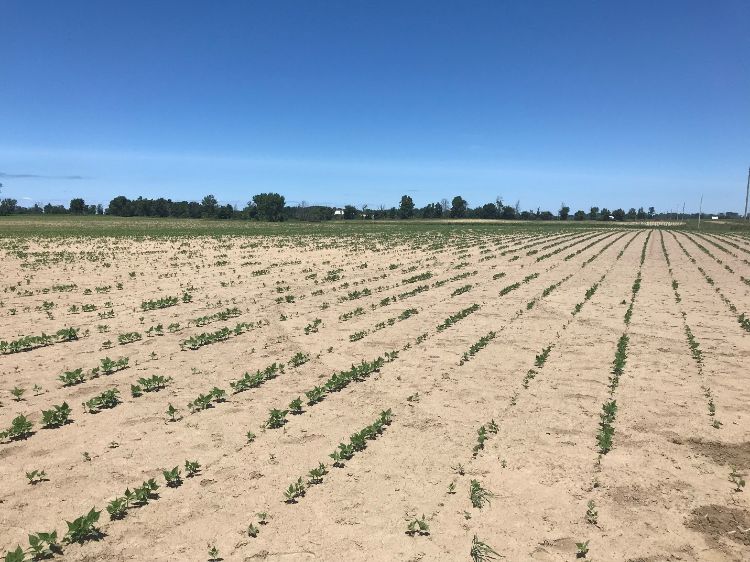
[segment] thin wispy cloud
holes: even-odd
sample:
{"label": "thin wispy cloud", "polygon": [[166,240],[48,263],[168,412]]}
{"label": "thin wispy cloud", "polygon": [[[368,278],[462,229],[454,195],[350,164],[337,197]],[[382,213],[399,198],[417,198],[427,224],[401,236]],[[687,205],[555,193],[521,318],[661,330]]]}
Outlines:
{"label": "thin wispy cloud", "polygon": [[[153,165],[180,167],[184,170],[194,169],[213,170],[217,173],[232,170],[246,173],[255,170],[280,170],[313,173],[366,174],[378,176],[425,177],[431,176],[484,179],[507,179],[589,181],[610,180],[614,177],[611,171],[597,170],[591,166],[579,167],[570,164],[564,167],[557,165],[541,163],[525,165],[499,158],[440,160],[377,158],[367,157],[341,158],[329,155],[295,156],[260,154],[251,155],[194,151],[169,151],[159,150],[149,151],[126,149],[35,147],[14,147],[0,146],[0,156],[7,158],[45,158],[61,162],[72,159],[82,163],[106,161],[133,166],[146,163]],[[630,171],[627,176],[630,181],[649,182],[674,181],[673,176],[664,176],[639,169]],[[32,177],[51,179],[84,179],[80,176],[58,177],[35,175],[26,175]]]}
{"label": "thin wispy cloud", "polygon": [[44,179],[67,180],[79,180],[88,179],[84,176],[78,175],[50,175],[26,173],[10,173],[0,172],[0,178],[13,179]]}

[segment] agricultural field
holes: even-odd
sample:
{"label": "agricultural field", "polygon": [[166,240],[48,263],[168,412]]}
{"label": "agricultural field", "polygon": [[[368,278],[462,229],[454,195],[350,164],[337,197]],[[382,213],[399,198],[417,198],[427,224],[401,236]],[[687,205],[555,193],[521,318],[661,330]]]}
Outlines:
{"label": "agricultural field", "polygon": [[688,228],[473,225],[350,228],[276,227],[247,232],[161,231],[91,235],[98,223],[90,222],[79,234],[52,226],[41,233],[0,229],[0,530],[0,551],[7,561],[57,559],[74,561],[123,560],[569,561],[577,559],[639,562],[750,561],[750,371],[750,237],[746,231],[701,232]]}

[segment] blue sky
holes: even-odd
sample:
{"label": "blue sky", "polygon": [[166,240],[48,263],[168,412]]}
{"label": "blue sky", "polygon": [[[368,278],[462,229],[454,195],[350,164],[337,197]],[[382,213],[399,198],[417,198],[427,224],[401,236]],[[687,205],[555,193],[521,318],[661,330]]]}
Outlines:
{"label": "blue sky", "polygon": [[3,194],[26,204],[36,201],[68,202],[74,196],[105,204],[115,195],[198,199],[208,193],[241,206],[258,191],[279,191],[291,202],[393,206],[406,193],[419,205],[460,194],[475,206],[501,197],[524,208],[558,208],[562,200],[573,208],[651,206],[667,211],[683,204],[696,211],[702,193],[705,209],[742,211],[750,148],[750,1],[585,2],[581,1],[372,1],[102,2],[5,0],[0,7],[0,180]]}

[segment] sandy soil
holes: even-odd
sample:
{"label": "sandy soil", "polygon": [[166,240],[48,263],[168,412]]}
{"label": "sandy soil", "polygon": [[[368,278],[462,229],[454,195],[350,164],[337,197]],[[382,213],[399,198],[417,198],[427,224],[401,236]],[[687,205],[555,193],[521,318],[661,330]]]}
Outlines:
{"label": "sandy soil", "polygon": [[[146,239],[4,239],[0,341],[80,327],[78,340],[0,356],[0,430],[22,413],[33,422],[33,434],[24,439],[0,441],[0,552],[28,545],[27,534],[56,529],[61,539],[70,521],[94,508],[101,510],[99,539],[64,546],[64,560],[207,560],[212,545],[223,560],[470,560],[474,537],[496,551],[496,559],[556,561],[576,560],[577,544],[589,541],[587,559],[603,561],[750,561],[750,488],[737,492],[729,474],[750,475],[749,342],[739,316],[750,311],[750,242],[739,236],[704,236],[656,230],[609,229],[551,233],[458,231],[450,236],[354,235],[342,238],[291,236]],[[352,365],[394,352],[380,369],[309,406],[304,393]],[[328,455],[389,408],[393,423],[339,468]],[[112,521],[105,509],[109,502],[151,477],[159,483],[158,497]],[[234,395],[229,383],[274,363],[285,364],[284,372],[257,387]],[[241,323],[252,323],[252,329],[192,351],[181,344],[191,337]],[[612,449],[603,454],[597,442],[602,406],[611,399],[617,403]],[[72,408],[71,423],[55,429],[42,428],[42,411],[65,402]],[[111,388],[119,389],[121,404],[95,414],[86,412],[82,403]],[[277,429],[264,427],[272,408],[284,409],[299,396],[304,410]],[[186,404],[215,387],[226,390],[228,399],[193,414]],[[173,378],[165,389],[132,397],[131,385],[154,374]],[[109,375],[91,375],[104,357],[129,359],[128,368]],[[621,337],[628,336],[626,364],[613,389],[612,368]],[[469,491],[472,480],[493,494],[481,508],[472,505]],[[194,319],[237,307],[238,316],[197,327]],[[301,476],[307,492],[294,503],[285,502],[284,491]],[[177,296],[177,305],[143,312],[143,301]],[[58,377],[80,367],[86,375],[83,383],[64,387]],[[162,471],[179,465],[183,484],[167,488]],[[319,484],[308,484],[308,472],[323,462],[328,470]],[[429,531],[409,535],[408,524],[424,515]],[[442,329],[437,326],[474,303],[480,307]],[[117,335],[139,331],[142,340],[120,346]],[[199,461],[200,473],[185,478],[184,461]],[[24,474],[44,469],[47,479],[31,485]],[[296,367],[291,359],[299,352],[310,359]],[[147,336],[149,328],[162,324],[163,335]],[[474,451],[481,425],[488,438]],[[166,413],[170,403],[180,411],[172,422]],[[13,387],[26,390],[19,401],[10,393]],[[484,347],[471,347],[492,332]]]}

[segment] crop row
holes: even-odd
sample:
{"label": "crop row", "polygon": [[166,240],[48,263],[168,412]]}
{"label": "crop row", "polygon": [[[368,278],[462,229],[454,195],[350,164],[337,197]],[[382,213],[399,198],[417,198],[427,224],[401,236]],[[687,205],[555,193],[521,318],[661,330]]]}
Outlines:
{"label": "crop row", "polygon": [[[264,321],[260,320],[252,323],[243,322],[239,323],[233,328],[225,327],[217,331],[195,335],[179,343],[182,350],[188,349],[195,350],[207,345],[226,340],[234,336],[238,336],[252,329],[260,327],[264,325]],[[269,322],[265,320],[265,325]]]}
{"label": "crop row", "polygon": [[459,321],[465,318],[480,309],[480,305],[475,303],[470,306],[463,309],[445,319],[442,323],[439,324],[436,328],[438,332],[442,331],[450,327]]}
{"label": "crop row", "polygon": [[674,233],[671,233],[676,242],[686,256],[697,268],[707,283],[712,286],[721,299],[734,315],[742,329],[750,333],[750,318],[747,317],[745,313],[740,313],[735,305],[726,296],[701,266],[697,264],[697,260],[693,257],[679,240]]}
{"label": "crop row", "polygon": [[645,261],[646,251],[652,231],[648,232],[642,247],[639,266],[634,283],[631,288],[631,294],[630,303],[624,317],[625,331],[620,337],[618,341],[608,383],[609,399],[603,403],[600,415],[599,430],[596,436],[596,440],[600,457],[606,454],[612,449],[615,430],[614,425],[618,407],[614,395],[626,365],[628,349],[630,339],[627,330],[632,316],[635,300],[640,288],[642,269]]}
{"label": "crop row", "polygon": [[[589,249],[595,245],[606,239],[610,237],[611,235],[603,238],[595,240],[567,255],[563,259],[563,261],[568,261],[583,252]],[[619,237],[613,240],[612,243],[619,239]]]}
{"label": "crop row", "polygon": [[179,298],[167,296],[162,298],[151,300],[142,301],[141,306],[141,311],[147,311],[166,308],[179,304]]}
{"label": "crop row", "polygon": [[350,342],[353,342],[361,340],[369,334],[384,329],[389,326],[393,326],[397,322],[405,320],[419,313],[415,308],[411,308],[403,311],[399,316],[390,318],[382,322],[378,322],[372,330],[362,330],[350,335],[349,338]]}
{"label": "crop row", "polygon": [[[107,357],[100,360],[100,365],[91,369],[87,376],[92,379],[96,378],[100,375],[109,375],[127,368],[129,363],[129,357],[121,357],[117,360],[113,360]],[[72,386],[83,383],[86,379],[86,375],[83,371],[83,368],[79,368],[65,372],[58,376],[64,387]]]}
{"label": "crop row", "polygon": [[239,308],[234,307],[232,308],[228,308],[222,311],[209,315],[207,315],[193,319],[189,322],[198,327],[201,327],[217,321],[223,321],[240,316],[241,312]]}
{"label": "crop row", "polygon": [[[93,509],[71,521],[66,521],[67,531],[60,541],[57,530],[29,534],[29,549],[23,549],[20,545],[5,554],[4,562],[20,562],[44,560],[64,554],[64,546],[102,539],[106,536],[98,525],[102,511]],[[154,478],[145,481],[139,486],[132,489],[127,488],[122,496],[117,497],[109,502],[106,508],[111,521],[121,520],[126,516],[129,510],[145,506],[151,501],[159,499],[159,485]],[[178,467],[163,471],[166,487],[176,488],[182,485],[182,475]],[[185,473],[188,478],[196,476],[200,470],[200,464],[196,461],[185,460]]]}
{"label": "crop row", "polygon": [[477,354],[481,350],[488,345],[489,342],[496,337],[496,333],[494,331],[490,331],[485,335],[481,337],[477,342],[471,345],[468,351],[463,354],[461,359],[459,363],[459,366],[467,362]]}
{"label": "crop row", "polygon": [[[682,318],[683,328],[689,349],[698,371],[699,376],[703,381],[702,387],[704,391],[704,395],[707,399],[708,410],[711,421],[711,425],[718,430],[723,424],[716,417],[716,407],[712,392],[706,381],[706,376],[704,370],[704,360],[700,345],[693,333],[687,321],[687,315],[685,311],[680,308],[679,310]],[[665,258],[668,268],[676,304],[680,307],[681,297],[678,291],[679,284],[674,278],[668,252],[664,243],[663,234],[660,232],[662,252]]]}
{"label": "crop row", "polygon": [[[392,413],[389,409],[382,412],[374,422],[350,436],[349,443],[340,443],[335,451],[329,455],[333,461],[333,466],[339,468],[344,467],[346,461],[351,460],[355,454],[366,449],[368,441],[377,439],[392,422]],[[285,490],[283,494],[285,503],[296,504],[300,498],[304,497],[309,486],[323,483],[323,477],[329,473],[325,464],[321,462],[318,466],[308,471],[306,483],[301,476]]]}
{"label": "crop row", "polygon": [[0,341],[0,354],[10,354],[28,351],[34,349],[60,343],[73,341],[78,339],[79,329],[70,327],[72,328],[63,328],[50,335],[43,333],[40,335],[28,335],[12,341]]}
{"label": "crop row", "polygon": [[[600,234],[599,233],[580,239],[568,245],[558,248],[551,252],[542,255],[537,257],[536,260],[538,262],[549,258],[570,248],[590,239],[600,236]],[[594,243],[600,242],[613,235],[614,233],[597,239]]]}
{"label": "crop row", "polygon": [[522,280],[520,282],[516,282],[505,287],[499,292],[499,296],[503,296],[511,292],[516,289],[520,288],[521,284],[525,284],[538,277],[540,273],[533,273],[528,275]]}

